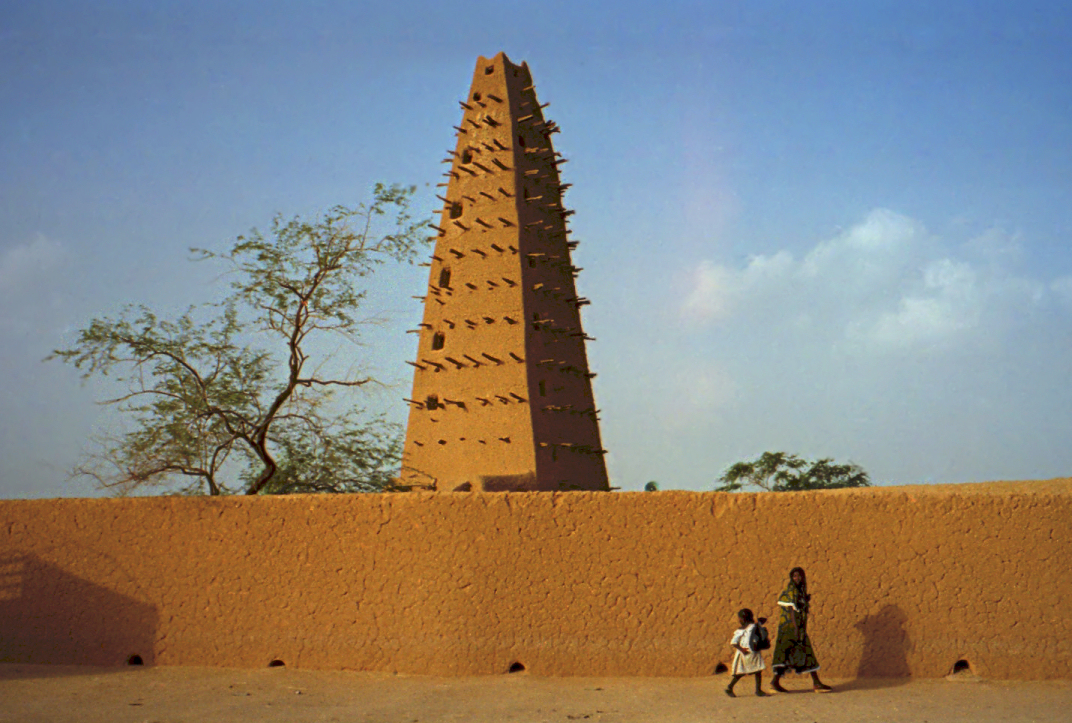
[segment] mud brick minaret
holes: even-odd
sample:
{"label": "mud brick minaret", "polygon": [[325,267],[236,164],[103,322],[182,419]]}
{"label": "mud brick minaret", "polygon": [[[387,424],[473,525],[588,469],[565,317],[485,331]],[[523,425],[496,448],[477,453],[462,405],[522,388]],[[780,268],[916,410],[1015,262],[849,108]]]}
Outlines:
{"label": "mud brick minaret", "polygon": [[432,259],[416,361],[401,475],[402,484],[444,491],[609,490],[586,355],[579,310],[588,301],[577,296],[574,280],[579,270],[571,264],[567,219],[572,212],[563,208],[558,166],[566,161],[553,149],[551,138],[558,126],[544,119],[526,63],[514,66],[502,52],[491,59],[479,58],[457,133],[457,147],[448,155],[443,209]]}

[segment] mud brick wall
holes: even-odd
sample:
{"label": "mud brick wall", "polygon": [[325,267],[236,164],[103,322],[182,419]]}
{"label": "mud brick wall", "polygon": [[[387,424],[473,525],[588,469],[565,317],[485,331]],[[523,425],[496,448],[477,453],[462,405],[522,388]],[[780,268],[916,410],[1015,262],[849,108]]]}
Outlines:
{"label": "mud brick wall", "polygon": [[147,664],[261,667],[278,660],[292,667],[354,669],[449,675],[506,673],[516,663],[536,675],[708,675],[730,660],[734,612],[743,605],[774,618],[776,600],[792,565],[806,567],[813,596],[811,635],[826,676],[943,676],[961,659],[980,675],[992,678],[1072,678],[1072,532],[1072,479],[1056,481],[776,494],[537,492],[326,496],[0,501],[0,661],[123,665],[134,654]]}

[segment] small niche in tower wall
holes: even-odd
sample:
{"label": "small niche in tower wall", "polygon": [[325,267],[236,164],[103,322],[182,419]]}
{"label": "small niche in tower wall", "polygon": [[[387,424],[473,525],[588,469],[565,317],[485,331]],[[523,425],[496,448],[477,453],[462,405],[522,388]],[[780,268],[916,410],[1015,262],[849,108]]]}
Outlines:
{"label": "small niche in tower wall", "polygon": [[519,135],[518,138],[518,143],[521,147],[525,147],[525,141],[524,137]]}
{"label": "small niche in tower wall", "polygon": [[456,202],[451,204],[450,209],[450,218],[455,219],[459,218],[462,214],[463,209],[461,203]]}
{"label": "small niche in tower wall", "polygon": [[433,334],[431,345],[432,350],[439,350],[443,349],[445,342],[445,334],[441,332],[437,332]]}
{"label": "small niche in tower wall", "polygon": [[494,67],[492,66],[486,66],[484,71],[486,75],[492,75],[494,71]]}
{"label": "small niche in tower wall", "polygon": [[461,157],[461,164],[470,164],[473,160],[473,155],[471,149],[463,149]]}
{"label": "small niche in tower wall", "polygon": [[440,273],[438,286],[442,288],[450,288],[451,274],[451,270],[448,268],[443,268]]}
{"label": "small niche in tower wall", "polygon": [[475,101],[479,101],[483,98],[482,97],[480,92],[474,92],[471,98]]}
{"label": "small niche in tower wall", "polygon": [[435,410],[441,408],[437,395],[428,395],[425,401],[425,407],[428,411]]}

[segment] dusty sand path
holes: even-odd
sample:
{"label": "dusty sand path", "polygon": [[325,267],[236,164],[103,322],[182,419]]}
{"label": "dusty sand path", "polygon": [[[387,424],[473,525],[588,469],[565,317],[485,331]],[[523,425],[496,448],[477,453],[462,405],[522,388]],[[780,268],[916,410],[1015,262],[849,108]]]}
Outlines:
{"label": "dusty sand path", "polygon": [[[259,722],[419,723],[460,720],[473,723],[583,721],[612,723],[728,721],[754,722],[853,723],[864,721],[934,723],[1019,721],[1062,722],[1072,720],[1072,681],[1042,682],[972,682],[881,680],[833,681],[838,691],[825,695],[802,692],[762,699],[753,698],[747,678],[738,685],[739,699],[729,699],[722,691],[727,679],[724,675],[705,678],[538,678],[522,674],[491,677],[441,678],[365,673],[272,669],[250,670],[162,667],[138,669],[53,666],[0,665],[0,721],[15,723],[77,721],[89,723]],[[805,678],[788,679],[789,686],[805,687]]]}

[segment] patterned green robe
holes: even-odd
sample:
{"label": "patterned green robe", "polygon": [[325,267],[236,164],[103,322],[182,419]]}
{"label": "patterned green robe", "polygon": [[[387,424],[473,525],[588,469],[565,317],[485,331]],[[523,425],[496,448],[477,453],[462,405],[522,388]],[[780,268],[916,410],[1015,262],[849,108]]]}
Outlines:
{"label": "patterned green robe", "polygon": [[772,669],[775,674],[781,674],[791,670],[797,673],[806,673],[817,671],[820,667],[813,651],[807,631],[808,608],[804,598],[805,593],[791,581],[779,598],[779,603],[796,603],[800,611],[794,611],[792,607],[779,605],[781,614],[772,659]]}

